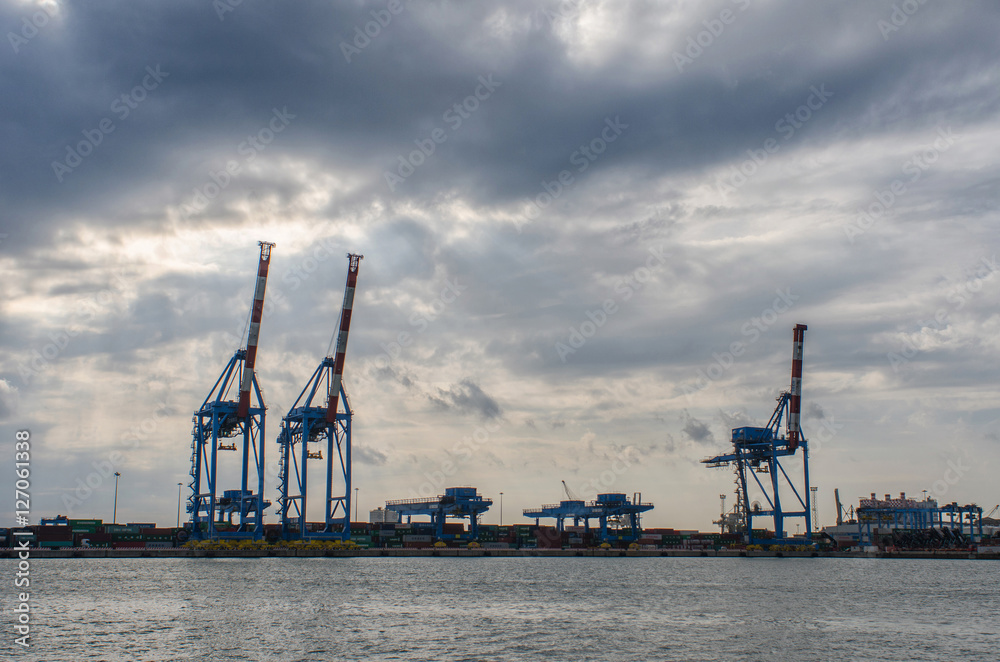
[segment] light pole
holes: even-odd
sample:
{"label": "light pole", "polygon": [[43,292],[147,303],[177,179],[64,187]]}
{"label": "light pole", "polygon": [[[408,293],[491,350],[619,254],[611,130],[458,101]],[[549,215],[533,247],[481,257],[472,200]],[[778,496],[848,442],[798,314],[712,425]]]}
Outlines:
{"label": "light pole", "polygon": [[119,477],[122,475],[118,472],[115,472],[115,479],[116,477],[115,486],[114,504],[113,519],[113,523],[115,524],[118,522],[116,521],[117,503],[118,485]]}
{"label": "light pole", "polygon": [[178,494],[177,517],[177,521],[176,528],[180,528],[180,519],[181,497],[181,492],[182,482],[177,482],[178,490]]}
{"label": "light pole", "polygon": [[355,486],[355,522],[358,522],[358,509],[359,504],[358,501],[358,496],[359,488]]}
{"label": "light pole", "polygon": [[503,510],[503,492],[499,492],[500,500],[500,522],[499,526],[503,527],[502,526]]}
{"label": "light pole", "polygon": [[818,486],[810,486],[811,497],[812,501],[812,529],[815,533],[819,531],[818,520],[818,499],[817,501]]}

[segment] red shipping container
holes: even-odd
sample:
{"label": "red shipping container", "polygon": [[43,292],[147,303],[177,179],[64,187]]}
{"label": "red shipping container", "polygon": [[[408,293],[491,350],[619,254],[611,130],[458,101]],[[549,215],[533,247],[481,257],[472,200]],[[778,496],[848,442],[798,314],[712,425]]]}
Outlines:
{"label": "red shipping container", "polygon": [[38,527],[35,534],[38,541],[72,541],[74,535],[72,531],[69,527]]}

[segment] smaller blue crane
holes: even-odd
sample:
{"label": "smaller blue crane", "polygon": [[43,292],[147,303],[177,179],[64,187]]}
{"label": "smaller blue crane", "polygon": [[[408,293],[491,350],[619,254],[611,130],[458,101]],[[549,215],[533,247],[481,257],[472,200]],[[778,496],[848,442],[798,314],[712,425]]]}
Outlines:
{"label": "smaller blue crane", "polygon": [[430,516],[438,539],[445,538],[444,523],[446,518],[469,518],[470,524],[468,538],[475,541],[478,536],[478,525],[480,515],[488,510],[493,500],[480,496],[475,487],[451,487],[445,489],[445,494],[440,496],[386,501],[386,510],[391,510],[399,513],[401,517],[405,516],[409,523],[411,516]]}
{"label": "smaller blue crane", "polygon": [[634,541],[641,535],[640,514],[654,508],[652,503],[642,503],[638,495],[631,501],[623,493],[609,493],[597,495],[597,499],[589,504],[575,495],[568,487],[565,481],[561,482],[568,498],[557,504],[544,505],[539,508],[523,509],[523,516],[534,519],[537,527],[542,517],[556,519],[556,530],[563,533],[566,519],[572,518],[574,526],[578,526],[580,521],[584,522],[585,528],[588,532],[590,519],[597,519],[599,523],[599,535],[602,542],[609,541],[608,523],[617,524],[620,532],[627,525],[628,530],[627,539]]}

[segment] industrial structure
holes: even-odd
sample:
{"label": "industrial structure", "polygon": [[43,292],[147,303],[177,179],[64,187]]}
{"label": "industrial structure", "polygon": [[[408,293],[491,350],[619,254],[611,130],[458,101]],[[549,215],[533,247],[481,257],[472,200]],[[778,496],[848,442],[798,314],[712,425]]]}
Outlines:
{"label": "industrial structure", "polygon": [[574,498],[566,487],[568,499],[556,504],[544,505],[539,508],[523,509],[524,517],[535,519],[535,525],[538,526],[541,518],[555,518],[557,532],[563,533],[566,519],[572,519],[574,527],[583,521],[585,529],[589,533],[591,519],[595,519],[599,522],[598,534],[601,541],[606,543],[609,539],[609,522],[622,540],[637,541],[642,533],[640,522],[640,514],[653,509],[653,503],[641,503],[641,495],[637,494],[630,501],[624,493],[612,493],[598,494],[597,499],[588,503],[583,500]]}
{"label": "industrial structure", "polygon": [[[785,530],[786,519],[805,518],[805,539],[811,540],[812,532],[808,454],[808,444],[801,431],[800,422],[803,348],[806,325],[798,323],[793,330],[793,346],[790,390],[781,393],[777,399],[777,405],[765,427],[741,427],[732,430],[733,452],[702,460],[710,467],[735,466],[738,506],[742,521],[742,529],[748,544],[794,542]],[[782,458],[794,457],[801,446],[803,486],[798,490],[782,464]],[[765,540],[755,534],[754,520],[763,517],[773,518],[775,539]],[[782,505],[781,493],[784,489],[794,495],[793,510],[788,510]],[[765,499],[766,505],[751,499],[751,490]],[[786,435],[780,435],[783,415],[786,420]],[[765,475],[763,482],[758,475]]]}
{"label": "industrial structure", "polygon": [[491,499],[481,496],[475,487],[451,487],[445,489],[445,494],[434,497],[426,497],[386,501],[386,510],[395,511],[409,523],[413,516],[430,516],[436,535],[439,539],[447,537],[445,533],[445,519],[450,518],[468,518],[470,523],[467,537],[471,540],[478,538],[479,516],[486,512],[493,503]]}
{"label": "industrial structure", "polygon": [[[263,511],[272,504],[263,499],[265,454],[264,449],[265,417],[266,407],[255,373],[255,363],[272,243],[259,241],[260,251],[253,302],[250,313],[245,345],[237,349],[199,409],[193,416],[190,493],[186,509],[191,515],[191,534],[195,538],[209,537],[260,538],[263,534]],[[219,452],[238,452],[241,464],[241,481],[239,489],[228,489],[219,494]],[[216,531],[216,521],[233,524],[235,528],[224,533]],[[231,399],[233,389],[238,389],[237,400]]]}
{"label": "industrial structure", "polygon": [[873,492],[869,498],[861,498],[856,512],[859,545],[872,546],[879,542],[879,536],[885,536],[899,546],[935,547],[940,546],[961,546],[979,542],[983,535],[982,520],[982,508],[974,504],[961,506],[956,503],[939,506],[935,499],[926,496],[921,502],[900,493],[899,499],[887,494],[880,501]]}
{"label": "industrial structure", "polygon": [[[361,255],[348,253],[348,271],[339,322],[327,352],[282,420],[279,436],[279,524],[264,524],[264,511],[271,505],[264,497],[266,404],[254,370],[273,242],[261,242],[252,306],[240,344],[193,417],[187,525],[159,530],[154,524],[104,525],[98,520],[43,519],[39,530],[30,532],[40,546],[56,547],[73,544],[129,546],[181,544],[189,539],[352,540],[358,545],[408,546],[478,541],[485,545],[562,546],[578,547],[599,543],[640,548],[678,548],[704,550],[706,546],[785,545],[812,541],[817,515],[816,489],[810,486],[808,444],[801,427],[803,346],[806,324],[794,325],[790,388],[777,396],[777,404],[766,426],[733,428],[731,451],[701,461],[710,467],[734,467],[737,499],[728,513],[725,494],[720,496],[719,534],[641,528],[641,515],[655,506],[641,501],[641,494],[603,493],[590,502],[580,498],[563,482],[566,500],[522,511],[535,525],[480,526],[480,518],[494,502],[471,487],[449,487],[439,496],[386,501],[385,508],[370,511],[370,523],[352,523],[352,408],[342,380]],[[983,509],[976,505],[940,504],[932,498],[862,498],[858,508],[845,508],[834,489],[837,527],[825,527],[818,544],[907,549],[960,549],[997,536],[988,518],[985,539]],[[324,492],[322,517],[308,521],[310,479],[313,483],[312,501]],[[804,519],[803,537],[789,535],[788,521]],[[801,456],[801,483],[784,466]],[[321,476],[310,478],[309,464],[322,462]],[[757,521],[770,517],[774,534]],[[554,518],[556,527],[540,525],[541,518]],[[411,522],[414,516],[430,517],[430,522]]]}
{"label": "industrial structure", "polygon": [[[353,414],[343,383],[343,372],[359,266],[362,255],[348,254],[349,263],[344,297],[334,352],[323,359],[284,418],[278,440],[280,447],[279,478],[279,504],[283,538],[336,538],[347,540],[350,536],[352,462],[351,455],[351,425]],[[325,495],[321,531],[309,531],[307,519],[309,460],[322,460],[325,466]],[[337,410],[342,399],[343,413]]]}

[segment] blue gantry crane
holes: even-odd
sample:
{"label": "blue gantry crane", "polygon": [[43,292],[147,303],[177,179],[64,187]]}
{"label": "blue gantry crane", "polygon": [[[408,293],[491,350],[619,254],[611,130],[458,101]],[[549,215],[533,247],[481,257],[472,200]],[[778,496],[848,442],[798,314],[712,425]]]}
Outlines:
{"label": "blue gantry crane", "polygon": [[[788,543],[794,541],[785,532],[786,519],[805,518],[805,539],[812,540],[812,526],[809,502],[811,498],[809,476],[808,443],[802,434],[800,423],[803,345],[807,325],[797,324],[793,330],[793,352],[791,386],[777,397],[777,405],[765,427],[741,427],[732,430],[733,451],[701,461],[711,467],[735,466],[737,478],[737,495],[743,520],[743,527],[748,543]],[[801,447],[801,454],[804,485],[800,493],[782,464],[782,458],[794,457]],[[765,539],[754,534],[754,519],[763,517],[773,518],[775,539]],[[781,501],[782,488],[789,488],[797,504],[787,511]],[[768,504],[751,503],[751,490],[761,493]],[[782,419],[787,410],[786,436],[780,435]],[[758,475],[769,476],[763,482]]]}
{"label": "blue gantry crane", "polygon": [[591,518],[599,522],[599,536],[602,542],[609,542],[608,522],[617,527],[619,534],[626,529],[625,539],[635,541],[641,535],[640,514],[653,509],[653,503],[641,503],[641,496],[636,494],[631,502],[624,493],[612,493],[598,494],[596,500],[589,503],[574,497],[563,480],[563,486],[569,498],[557,504],[544,505],[539,508],[523,509],[523,516],[535,519],[535,524],[539,526],[540,518],[555,518],[557,530],[562,533],[567,519],[572,519],[574,526],[579,526],[580,521],[584,522],[585,529],[589,532]]}
{"label": "blue gantry crane", "polygon": [[475,487],[451,487],[445,489],[445,494],[438,496],[386,501],[386,509],[397,512],[409,522],[412,516],[430,516],[437,539],[447,538],[443,531],[446,518],[468,518],[470,522],[468,538],[474,541],[478,536],[479,515],[489,510],[493,500],[480,496]]}
{"label": "blue gantry crane", "polygon": [[[348,254],[349,266],[335,353],[324,358],[284,418],[278,440],[280,448],[279,477],[279,504],[283,538],[350,539],[350,530],[352,465],[351,452],[351,426],[353,414],[343,383],[343,371],[360,261],[364,255]],[[307,518],[309,460],[324,460],[325,449],[325,498],[322,530],[309,532]],[[338,403],[343,400],[343,411],[338,411]]]}
{"label": "blue gantry crane", "polygon": [[[259,241],[260,251],[254,296],[246,338],[246,345],[238,348],[193,418],[190,494],[186,509],[191,515],[191,534],[194,539],[225,537],[260,539],[263,534],[263,511],[272,504],[264,499],[264,458],[265,404],[254,370],[272,243]],[[219,493],[219,452],[240,452],[241,462],[241,487]],[[216,522],[233,525],[236,529],[222,533],[216,528]],[[237,400],[231,399],[233,390],[238,390]],[[251,466],[257,476],[251,476]]]}

